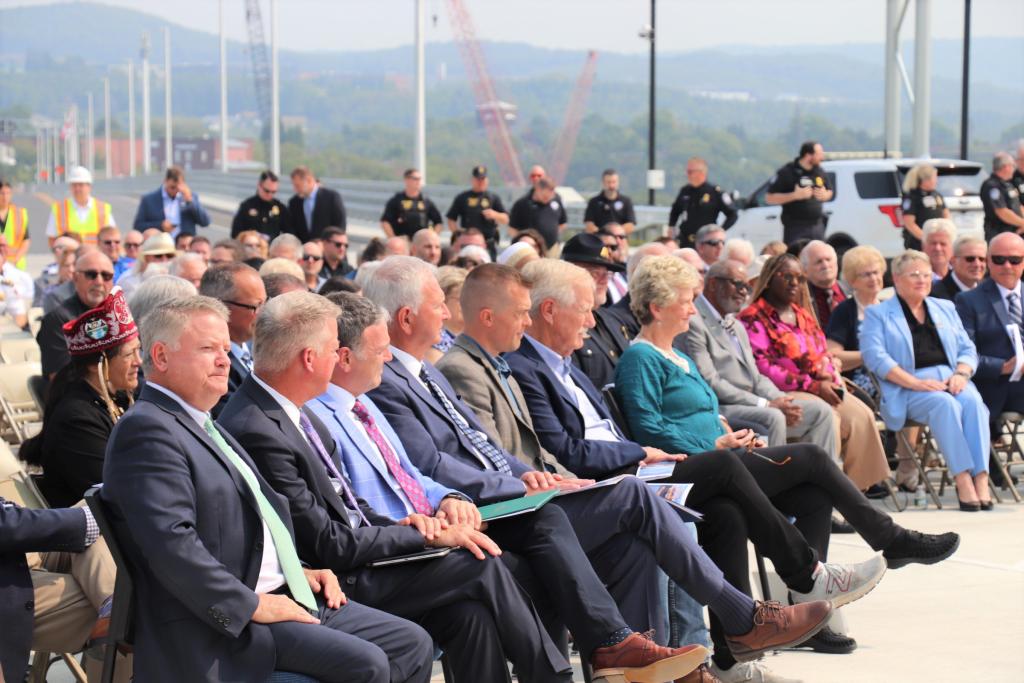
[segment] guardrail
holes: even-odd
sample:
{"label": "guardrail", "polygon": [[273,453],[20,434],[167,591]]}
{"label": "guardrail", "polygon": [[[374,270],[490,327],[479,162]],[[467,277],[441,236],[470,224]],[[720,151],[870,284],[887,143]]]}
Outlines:
{"label": "guardrail", "polygon": [[[348,216],[352,219],[376,225],[388,199],[403,188],[401,182],[381,181],[339,178],[322,178],[322,184],[338,191],[342,194]],[[216,197],[239,202],[255,193],[258,177],[258,173],[227,173],[193,170],[188,172],[188,184],[202,196]],[[640,205],[635,207],[638,228],[632,241],[649,241],[663,234],[669,211],[668,207]],[[98,180],[95,182],[97,194],[107,191],[144,194],[158,187],[163,175],[151,175]],[[434,202],[442,214],[446,212],[456,195],[466,190],[468,186],[431,184],[424,187],[424,194]],[[566,204],[569,232],[576,232],[583,229],[584,204]],[[499,195],[508,210],[522,194],[501,187],[491,190]],[[281,199],[288,195],[288,179],[283,177]]]}

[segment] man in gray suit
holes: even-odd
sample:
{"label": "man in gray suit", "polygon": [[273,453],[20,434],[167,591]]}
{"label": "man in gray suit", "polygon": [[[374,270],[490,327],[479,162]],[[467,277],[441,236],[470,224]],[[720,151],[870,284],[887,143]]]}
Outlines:
{"label": "man in gray suit", "polygon": [[703,295],[694,301],[700,315],[691,317],[689,330],[675,339],[675,346],[690,355],[696,362],[699,371],[717,395],[721,412],[735,428],[750,428],[765,436],[770,447],[782,446],[790,438],[820,446],[838,462],[838,444],[834,413],[824,401],[808,394],[788,394],[781,391],[757,369],[745,328],[733,318],[745,304],[749,289],[747,274],[741,262],[729,260],[713,264],[706,275]]}

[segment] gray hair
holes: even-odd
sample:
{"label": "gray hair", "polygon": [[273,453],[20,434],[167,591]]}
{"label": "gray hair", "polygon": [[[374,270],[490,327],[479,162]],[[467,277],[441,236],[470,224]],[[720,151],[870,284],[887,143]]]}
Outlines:
{"label": "gray hair", "polygon": [[235,297],[236,289],[236,275],[241,272],[249,272],[258,277],[257,271],[246,263],[233,262],[210,267],[204,274],[200,282],[199,293],[220,300],[231,299]]}
{"label": "gray hair", "polygon": [[261,265],[258,272],[260,276],[264,276],[275,273],[288,273],[300,279],[304,279],[305,274],[299,265],[296,260],[282,257],[275,257],[267,260]]}
{"label": "gray hair", "polygon": [[[160,342],[172,348],[178,348],[182,332],[195,315],[206,313],[215,315],[226,323],[230,315],[224,304],[210,297],[198,295],[168,299],[161,302],[140,320],[139,326],[143,356],[143,369],[149,375],[155,370],[149,352],[155,343]],[[168,277],[183,282],[179,278]]]}
{"label": "gray hair", "polygon": [[366,297],[385,309],[392,318],[402,308],[407,306],[414,310],[418,310],[423,301],[423,287],[428,280],[434,280],[436,271],[435,267],[415,257],[398,255],[389,257],[380,263],[362,285],[362,289]]}
{"label": "gray hair", "polygon": [[724,228],[715,223],[709,223],[698,229],[695,235],[694,243],[699,245],[709,234],[716,232],[725,232]]}
{"label": "gray hair", "polygon": [[363,334],[367,328],[382,323],[386,324],[389,320],[388,312],[363,296],[347,292],[336,292],[328,295],[327,299],[341,309],[337,318],[338,326],[338,339],[340,347],[349,348],[358,355],[361,350]]}
{"label": "gray hair", "polygon": [[800,251],[799,258],[801,265],[806,269],[810,261],[810,250],[813,248],[823,247],[831,251],[833,257],[838,260],[838,257],[834,247],[826,242],[816,239],[808,242]]}
{"label": "gray hair", "polygon": [[973,235],[963,235],[958,237],[953,244],[953,256],[959,256],[962,249],[972,246],[983,246],[987,249],[987,243],[983,238]]}
{"label": "gray hair", "polygon": [[656,255],[665,255],[670,253],[668,247],[659,242],[652,242],[643,245],[632,251],[627,261],[627,281],[631,278],[636,269],[645,258]]}
{"label": "gray hair", "polygon": [[1012,155],[1006,152],[999,152],[994,155],[992,162],[992,168],[993,172],[997,172],[1008,166],[1016,165]]}
{"label": "gray hair", "polygon": [[269,245],[268,254],[270,258],[278,257],[282,256],[280,252],[286,250],[291,250],[292,254],[289,258],[293,260],[299,258],[302,252],[302,243],[298,238],[291,234],[287,233],[282,233],[273,239]]}
{"label": "gray hair", "polygon": [[175,276],[179,277],[183,266],[190,263],[201,263],[205,269],[206,263],[201,254],[190,252],[184,252],[175,257],[170,263],[168,269],[169,274]]}
{"label": "gray hair", "polygon": [[253,354],[255,361],[255,370],[261,374],[274,374],[285,370],[303,349],[312,348],[318,351],[330,340],[323,338],[323,325],[325,320],[338,318],[339,308],[325,298],[307,291],[294,291],[279,295],[269,300],[260,311],[256,318],[253,345]]}
{"label": "gray hair", "polygon": [[365,285],[383,262],[382,260],[366,261],[359,266],[353,279],[353,281],[361,290],[365,290]]}
{"label": "gray hair", "polygon": [[271,273],[261,276],[266,294],[268,300],[290,291],[307,291],[307,286],[305,281],[289,273],[279,272],[277,273]]}
{"label": "gray hair", "polygon": [[651,303],[662,307],[669,305],[677,299],[680,289],[692,289],[700,286],[700,275],[692,265],[674,256],[656,256],[646,260],[629,281],[630,309],[642,325],[650,323],[653,319],[650,309]]}
{"label": "gray hair", "polygon": [[927,242],[931,236],[938,233],[942,233],[946,234],[951,243],[957,239],[957,229],[955,224],[950,219],[940,218],[934,218],[925,221],[922,227],[922,243]]}
{"label": "gray hair", "polygon": [[529,284],[531,297],[531,315],[536,314],[541,304],[550,298],[563,306],[572,306],[575,302],[574,286],[578,284],[590,287],[595,285],[588,271],[572,263],[556,259],[543,258],[526,264],[522,270],[523,279]]}
{"label": "gray hair", "polygon": [[748,240],[740,238],[731,238],[726,241],[719,259],[720,261],[733,260],[739,261],[745,264],[752,262],[755,256],[755,252],[753,244]]}
{"label": "gray hair", "polygon": [[[145,318],[149,313],[173,299],[192,297],[198,292],[192,283],[174,276],[163,274],[148,279],[138,286],[128,299],[128,304],[134,318],[139,321]],[[145,348],[142,353],[145,357]]]}
{"label": "gray hair", "polygon": [[925,264],[931,271],[931,265],[930,260],[926,254],[917,250],[910,249],[895,257],[891,264],[891,269],[894,276],[903,274],[904,269],[910,264],[916,261]]}

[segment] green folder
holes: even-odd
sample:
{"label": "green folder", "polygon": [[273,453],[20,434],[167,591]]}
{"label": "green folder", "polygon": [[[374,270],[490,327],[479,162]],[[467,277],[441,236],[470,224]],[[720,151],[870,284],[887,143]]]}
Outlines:
{"label": "green folder", "polygon": [[490,521],[514,516],[534,512],[559,495],[559,489],[552,489],[544,492],[483,506],[479,508],[483,521]]}

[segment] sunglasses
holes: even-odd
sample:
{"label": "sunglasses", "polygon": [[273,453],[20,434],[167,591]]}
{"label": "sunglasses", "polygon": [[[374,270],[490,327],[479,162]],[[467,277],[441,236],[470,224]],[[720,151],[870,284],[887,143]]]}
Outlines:
{"label": "sunglasses", "polygon": [[347,242],[329,241],[333,246],[339,249],[343,248],[347,248],[350,244]]}
{"label": "sunglasses", "polygon": [[739,292],[745,292],[750,290],[751,286],[745,280],[736,280],[721,276],[713,278],[728,283]]}
{"label": "sunglasses", "polygon": [[108,282],[112,281],[114,277],[113,273],[108,271],[88,270],[78,271],[86,280],[93,280],[102,277],[103,281]]}
{"label": "sunglasses", "polygon": [[986,261],[986,258],[983,256],[965,256],[961,257],[957,257],[962,259],[968,263],[976,263],[980,262],[982,263]]}
{"label": "sunglasses", "polygon": [[114,245],[120,245],[122,241],[118,240],[104,240],[103,239],[102,244],[109,246]]}
{"label": "sunglasses", "polygon": [[990,258],[995,265],[1004,265],[1008,262],[1012,265],[1019,265],[1024,261],[1024,257],[1020,256],[991,255]]}
{"label": "sunglasses", "polygon": [[141,242],[125,242],[123,246],[127,249],[136,249],[141,247]]}
{"label": "sunglasses", "polygon": [[278,190],[276,189],[269,189],[265,187],[261,186],[258,188],[263,192],[267,194],[276,194]]}
{"label": "sunglasses", "polygon": [[716,239],[714,240],[706,240],[701,242],[702,245],[707,245],[715,247],[719,247],[724,246],[726,240]]}
{"label": "sunglasses", "polygon": [[173,254],[151,254],[146,257],[155,261],[164,261],[173,259],[175,255]]}
{"label": "sunglasses", "polygon": [[322,260],[323,256],[309,255],[302,255],[302,260],[309,262]]}

